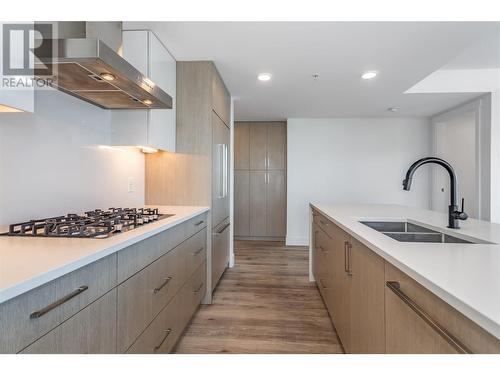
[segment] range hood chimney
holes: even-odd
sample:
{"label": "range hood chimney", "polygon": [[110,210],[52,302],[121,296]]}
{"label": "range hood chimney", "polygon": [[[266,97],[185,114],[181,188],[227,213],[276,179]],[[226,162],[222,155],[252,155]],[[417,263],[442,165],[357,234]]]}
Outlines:
{"label": "range hood chimney", "polygon": [[105,109],[155,109],[159,108],[168,109],[172,108],[172,98],[151,80],[136,69],[121,56],[122,40],[122,22],[53,22],[53,29],[57,38],[48,40],[42,25],[48,23],[39,23],[39,30],[44,38],[42,44],[34,51],[41,63],[35,64],[35,74],[37,78],[49,80],[45,73],[48,69],[52,70],[51,83],[57,89]]}

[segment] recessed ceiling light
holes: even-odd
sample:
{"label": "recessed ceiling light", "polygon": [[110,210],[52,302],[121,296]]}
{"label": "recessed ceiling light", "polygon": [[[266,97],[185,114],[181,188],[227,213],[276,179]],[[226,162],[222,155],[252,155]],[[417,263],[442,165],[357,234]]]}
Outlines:
{"label": "recessed ceiling light", "polygon": [[370,72],[366,72],[360,77],[363,79],[367,80],[372,79],[376,77],[378,73],[374,71],[368,71]]}
{"label": "recessed ceiling light", "polygon": [[144,102],[143,103],[148,106],[152,105],[153,103],[150,99],[146,99],[142,101]]}
{"label": "recessed ceiling light", "polygon": [[269,73],[261,73],[257,76],[258,80],[263,81],[269,81],[272,77],[273,76]]}
{"label": "recessed ceiling light", "polygon": [[387,108],[387,111],[392,112],[397,112],[398,110],[398,108],[394,107],[391,107]]}

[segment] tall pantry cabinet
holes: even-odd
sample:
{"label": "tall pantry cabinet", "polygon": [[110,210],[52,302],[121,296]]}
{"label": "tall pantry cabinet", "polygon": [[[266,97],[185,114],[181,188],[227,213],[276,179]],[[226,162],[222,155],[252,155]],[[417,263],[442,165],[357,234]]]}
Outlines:
{"label": "tall pantry cabinet", "polygon": [[237,239],[283,240],[286,233],[286,122],[236,122],[235,127],[235,157],[234,185],[235,203],[235,235]]}
{"label": "tall pantry cabinet", "polygon": [[168,205],[197,205],[210,207],[209,219],[211,234],[208,239],[209,252],[207,258],[208,263],[207,270],[208,278],[207,283],[212,286],[208,290],[209,297],[204,302],[209,302],[210,292],[214,289],[229,263],[230,235],[229,198],[229,172],[231,104],[230,95],[215,66],[212,61],[178,61],[177,66],[177,83],[176,92],[177,96],[176,121],[176,153],[160,152],[146,156],[146,203]]}

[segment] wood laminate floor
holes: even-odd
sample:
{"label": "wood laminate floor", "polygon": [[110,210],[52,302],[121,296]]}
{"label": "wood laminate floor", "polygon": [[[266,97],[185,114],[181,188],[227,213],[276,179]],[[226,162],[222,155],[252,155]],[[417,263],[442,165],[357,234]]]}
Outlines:
{"label": "wood laminate floor", "polygon": [[202,305],[196,314],[175,348],[174,353],[344,353],[316,286],[308,281],[308,253],[306,248],[285,247],[283,243],[269,242],[235,241],[235,267],[226,271],[215,291],[212,305]]}

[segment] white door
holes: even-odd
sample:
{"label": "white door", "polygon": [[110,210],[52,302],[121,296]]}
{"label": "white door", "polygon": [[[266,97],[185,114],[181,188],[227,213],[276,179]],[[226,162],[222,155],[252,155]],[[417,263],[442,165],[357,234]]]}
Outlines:
{"label": "white door", "polygon": [[[474,112],[466,112],[452,117],[448,119],[434,123],[435,135],[435,155],[449,162],[455,170],[457,175],[458,185],[457,200],[460,207],[462,197],[465,199],[465,210],[470,217],[479,218],[479,196],[477,180],[478,176],[476,153],[476,121]],[[447,212],[450,199],[450,180],[447,171],[443,168],[439,166],[433,166],[432,201],[432,209],[438,211]]]}

